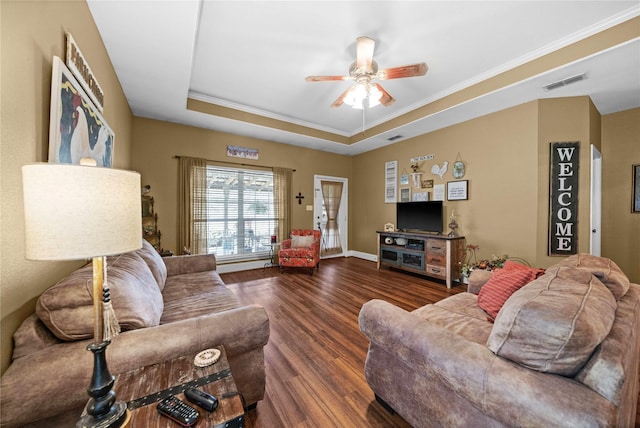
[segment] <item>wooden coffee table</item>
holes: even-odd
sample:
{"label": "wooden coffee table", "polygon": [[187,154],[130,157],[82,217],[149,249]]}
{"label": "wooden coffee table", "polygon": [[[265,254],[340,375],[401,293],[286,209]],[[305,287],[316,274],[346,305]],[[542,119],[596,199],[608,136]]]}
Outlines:
{"label": "wooden coffee table", "polygon": [[[199,410],[200,416],[196,427],[244,427],[244,408],[241,396],[238,392],[223,347],[219,346],[221,353],[220,359],[213,365],[203,368],[196,367],[193,362],[196,353],[130,371],[117,376],[115,388],[117,399],[126,402],[130,412],[130,419],[127,426],[132,428],[161,427],[179,427],[178,424],[159,414],[156,409],[157,403],[169,395],[174,395]],[[185,399],[183,391],[191,385],[218,397],[219,405],[213,412],[208,412]]]}

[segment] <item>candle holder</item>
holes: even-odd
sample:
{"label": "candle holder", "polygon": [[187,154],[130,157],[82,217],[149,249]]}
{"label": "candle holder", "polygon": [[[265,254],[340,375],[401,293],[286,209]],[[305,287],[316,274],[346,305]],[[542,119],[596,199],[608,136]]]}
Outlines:
{"label": "candle holder", "polygon": [[452,212],[450,218],[450,220],[448,226],[451,230],[448,235],[448,237],[457,237],[459,236],[457,232],[458,225],[456,219],[455,214],[456,213]]}

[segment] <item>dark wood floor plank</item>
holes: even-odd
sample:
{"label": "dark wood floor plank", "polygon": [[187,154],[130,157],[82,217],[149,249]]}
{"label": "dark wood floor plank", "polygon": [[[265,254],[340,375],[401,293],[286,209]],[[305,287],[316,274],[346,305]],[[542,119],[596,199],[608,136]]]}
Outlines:
{"label": "dark wood floor plank", "polygon": [[391,415],[377,403],[364,378],[364,365],[368,341],[358,328],[358,314],[363,304],[372,299],[387,300],[406,310],[411,310],[462,291],[462,286],[449,291],[443,283],[433,282],[425,278],[389,270],[377,270],[375,263],[355,258],[339,258],[322,261],[320,270],[311,275],[304,271],[288,270],[281,274],[277,268],[272,268],[224,274],[222,278],[244,303],[255,303],[263,305],[269,314],[271,334],[269,343],[265,348],[265,362],[267,375],[266,398],[247,414],[247,426],[251,428],[356,426],[361,427],[407,427],[406,422],[397,415]]}

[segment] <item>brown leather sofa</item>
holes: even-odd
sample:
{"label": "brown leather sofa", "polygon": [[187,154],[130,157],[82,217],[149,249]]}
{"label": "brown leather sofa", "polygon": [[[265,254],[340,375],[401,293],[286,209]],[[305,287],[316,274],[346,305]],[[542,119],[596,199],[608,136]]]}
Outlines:
{"label": "brown leather sofa", "polygon": [[[456,294],[437,303],[408,312],[381,300],[367,301],[360,313],[360,328],[370,341],[365,367],[366,379],[379,401],[394,410],[415,427],[441,426],[488,427],[631,427],[635,425],[640,347],[640,285],[632,284],[613,262],[607,259],[581,254],[569,258],[547,269],[546,273],[514,292],[506,301],[492,323],[485,311],[478,306],[478,294],[467,292]],[[492,275],[480,274],[470,276],[470,289],[476,293]]]}
{"label": "brown leather sofa", "polygon": [[[113,338],[107,350],[108,367],[113,375],[180,356],[193,355],[202,350],[220,345],[224,345],[235,382],[248,407],[262,399],[265,391],[264,348],[269,339],[269,319],[263,307],[255,305],[241,305],[236,296],[224,284],[217,273],[215,255],[202,255],[161,258],[147,242],[143,246],[140,250],[107,259],[107,274],[114,308],[123,332]],[[35,313],[23,322],[14,335],[15,345],[11,364],[0,380],[0,426],[65,426],[70,420],[74,425],[88,399],[86,392],[93,366],[93,358],[86,348],[93,340],[91,287],[85,285],[91,281],[92,269],[91,264],[77,270],[44,292],[39,298]]]}

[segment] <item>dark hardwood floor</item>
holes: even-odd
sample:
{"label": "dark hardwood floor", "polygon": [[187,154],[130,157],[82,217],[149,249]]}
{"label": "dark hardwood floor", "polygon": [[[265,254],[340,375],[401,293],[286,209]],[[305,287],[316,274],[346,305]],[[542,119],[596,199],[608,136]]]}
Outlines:
{"label": "dark hardwood floor", "polygon": [[265,349],[267,381],[265,399],[259,403],[256,409],[247,413],[248,428],[349,426],[356,427],[409,427],[399,415],[392,416],[377,403],[364,378],[364,364],[368,343],[366,338],[358,329],[358,315],[362,304],[371,299],[384,299],[408,311],[465,290],[460,286],[448,290],[445,285],[405,273],[385,269],[378,271],[375,263],[352,257],[322,260],[319,271],[310,276],[306,271],[288,270],[282,275],[277,267],[221,275],[226,284],[235,292],[244,303],[256,303],[265,306],[270,318],[270,339]]}

